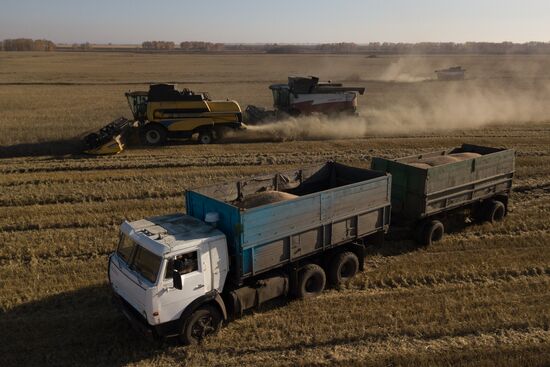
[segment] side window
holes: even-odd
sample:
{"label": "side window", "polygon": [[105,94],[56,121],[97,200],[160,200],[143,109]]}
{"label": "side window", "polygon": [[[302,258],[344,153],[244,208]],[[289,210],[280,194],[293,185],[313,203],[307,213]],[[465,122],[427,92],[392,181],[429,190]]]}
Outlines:
{"label": "side window", "polygon": [[[183,275],[196,271],[198,271],[198,251],[194,251],[189,253],[183,254],[176,256],[175,260],[180,260],[184,267],[180,270],[180,274]],[[172,279],[173,267],[174,259],[171,258],[168,263],[166,268],[165,279]]]}

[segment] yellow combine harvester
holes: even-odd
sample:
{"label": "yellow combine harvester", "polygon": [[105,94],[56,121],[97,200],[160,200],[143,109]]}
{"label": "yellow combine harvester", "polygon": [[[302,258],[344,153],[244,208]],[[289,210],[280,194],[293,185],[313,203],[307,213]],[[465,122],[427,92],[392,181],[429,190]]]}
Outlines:
{"label": "yellow combine harvester", "polygon": [[85,152],[91,154],[113,154],[122,151],[129,135],[137,130],[143,144],[152,146],[164,144],[168,139],[174,139],[191,138],[194,134],[198,134],[198,141],[202,144],[209,144],[222,136],[225,131],[230,130],[244,129],[242,110],[236,101],[228,100],[214,101],[205,93],[195,93],[187,89],[177,90],[174,85],[166,84],[150,85],[149,91],[137,91],[125,93],[135,121],[120,118],[112,122],[97,132],[88,135],[83,139],[86,146]]}

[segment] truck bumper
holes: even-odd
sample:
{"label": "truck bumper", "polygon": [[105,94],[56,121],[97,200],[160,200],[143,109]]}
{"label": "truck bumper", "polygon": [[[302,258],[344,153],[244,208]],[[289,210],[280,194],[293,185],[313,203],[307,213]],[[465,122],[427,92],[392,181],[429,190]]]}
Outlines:
{"label": "truck bumper", "polygon": [[178,323],[174,321],[156,325],[150,325],[144,317],[121,297],[114,293],[113,298],[114,302],[117,307],[128,320],[134,330],[147,339],[152,340],[161,340],[167,337],[178,336]]}
{"label": "truck bumper", "polygon": [[128,320],[130,324],[139,334],[148,339],[152,340],[156,338],[153,327],[147,323],[147,321],[130,305],[123,299],[114,293],[113,300],[116,306]]}

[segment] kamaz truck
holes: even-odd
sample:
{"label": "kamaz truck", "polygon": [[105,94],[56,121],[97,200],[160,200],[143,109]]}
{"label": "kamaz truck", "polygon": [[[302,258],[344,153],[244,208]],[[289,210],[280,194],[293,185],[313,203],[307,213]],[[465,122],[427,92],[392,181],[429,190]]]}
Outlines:
{"label": "kamaz truck", "polygon": [[411,232],[423,246],[441,240],[451,218],[467,213],[480,221],[500,221],[506,216],[515,168],[515,152],[511,150],[464,144],[460,147],[394,159],[375,157],[372,161],[372,170],[352,167],[332,162],[322,165],[186,191],[186,214],[176,214],[123,223],[118,248],[109,258],[109,280],[119,305],[134,326],[148,335],[159,337],[178,336],[184,343],[194,343],[216,331],[222,322],[240,316],[245,311],[277,297],[286,296],[301,298],[317,296],[327,285],[337,285],[348,280],[362,269],[367,245],[380,244],[388,230]]}
{"label": "kamaz truck", "polygon": [[323,165],[237,181],[185,192],[186,214],[175,214],[122,223],[118,249],[109,258],[108,275],[115,297],[123,312],[136,328],[146,334],[160,338],[177,336],[185,343],[195,343],[218,329],[222,322],[238,317],[245,311],[277,297],[286,296],[301,298],[317,296],[327,285],[336,285],[353,277],[363,266],[366,245],[380,241],[389,226],[391,176],[384,173],[329,162]]}

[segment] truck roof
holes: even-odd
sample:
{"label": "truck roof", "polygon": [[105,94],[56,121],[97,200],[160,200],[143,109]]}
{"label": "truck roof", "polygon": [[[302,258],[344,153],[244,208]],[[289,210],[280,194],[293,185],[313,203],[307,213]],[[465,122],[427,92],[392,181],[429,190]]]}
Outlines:
{"label": "truck roof", "polygon": [[190,216],[183,214],[171,214],[169,215],[152,217],[131,222],[125,222],[122,226],[122,231],[127,234],[133,231],[139,240],[140,244],[144,245],[149,250],[158,254],[164,254],[194,246],[205,240],[211,240],[217,238],[223,238],[224,234],[212,226],[202,221]]}

